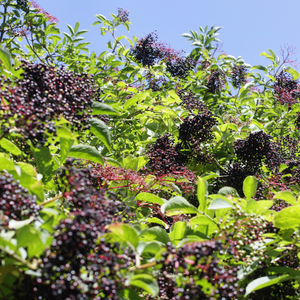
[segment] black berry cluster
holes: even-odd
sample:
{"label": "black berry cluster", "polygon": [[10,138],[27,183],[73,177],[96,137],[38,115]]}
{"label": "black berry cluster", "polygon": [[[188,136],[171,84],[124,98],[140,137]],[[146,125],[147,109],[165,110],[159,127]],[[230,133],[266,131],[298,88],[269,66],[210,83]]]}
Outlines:
{"label": "black berry cluster", "polygon": [[298,111],[295,121],[295,125],[298,130],[300,129],[300,114]]}
{"label": "black berry cluster", "polygon": [[[160,297],[163,299],[177,300],[192,299],[236,299],[238,295],[244,291],[237,286],[237,274],[238,268],[234,267],[229,267],[221,264],[217,254],[223,254],[225,250],[224,245],[222,241],[211,241],[207,242],[187,244],[176,249],[170,242],[167,245],[167,251],[161,255],[163,256],[158,262],[159,269],[158,282],[160,289]],[[199,284],[201,280],[207,281],[210,285],[208,289]],[[174,275],[181,275],[181,282],[180,284],[174,280]]]}
{"label": "black berry cluster", "polygon": [[225,83],[225,77],[222,71],[220,70],[213,70],[208,79],[207,82],[206,86],[209,93],[215,94],[218,91],[220,91]]}
{"label": "black berry cluster", "polygon": [[192,113],[195,111],[198,113],[202,112],[206,110],[204,103],[197,97],[196,97],[194,93],[189,90],[183,89],[181,89],[177,91],[177,95],[178,95],[182,102],[183,107],[184,107]]}
{"label": "black berry cluster", "polygon": [[129,13],[128,11],[123,9],[119,7],[118,9],[118,13],[117,16],[123,24],[124,23],[128,21],[129,21]]}
{"label": "black berry cluster", "polygon": [[138,40],[136,45],[132,48],[130,52],[134,59],[143,65],[148,67],[152,66],[160,60],[164,55],[161,50],[158,43],[157,44],[158,36],[156,32],[152,32],[145,37]]}
{"label": "black berry cluster", "polygon": [[28,6],[27,2],[29,1],[26,0],[17,0],[17,6],[22,10],[27,12],[28,10]]}
{"label": "black berry cluster", "polygon": [[4,173],[0,173],[0,225],[7,225],[10,220],[15,220],[20,221],[32,217],[37,218],[40,208],[36,203],[36,197],[28,193],[28,190],[24,188],[20,185],[19,181],[14,180],[14,178],[9,174]]}
{"label": "black berry cluster", "polygon": [[157,174],[160,175],[171,173],[175,171],[183,170],[183,164],[179,160],[179,154],[176,150],[174,145],[174,141],[171,137],[171,134],[166,134],[162,136],[159,136],[154,144],[149,146],[149,150],[147,155],[149,159],[146,169],[151,170]]}
{"label": "black berry cluster", "polygon": [[182,79],[186,78],[189,74],[189,71],[193,69],[195,66],[195,61],[190,58],[180,57],[177,56],[173,58],[168,58],[166,64],[168,73],[169,72],[174,77],[182,78]]}
{"label": "black berry cluster", "polygon": [[70,208],[71,212],[68,218],[59,223],[51,247],[42,258],[40,269],[42,276],[38,278],[34,291],[38,298],[51,299],[119,299],[118,293],[122,288],[124,283],[120,272],[129,268],[134,263],[130,251],[122,248],[116,243],[107,243],[102,237],[107,230],[106,225],[113,223],[118,223],[122,221],[121,213],[124,209],[124,205],[117,201],[107,199],[104,195],[104,191],[94,189],[90,182],[90,170],[78,170],[70,165],[74,162],[69,159],[61,177],[61,182],[66,184],[64,195],[72,204]]}
{"label": "black berry cluster", "polygon": [[0,90],[0,96],[3,100],[0,105],[0,111],[4,114],[0,123],[2,132],[6,133],[13,130],[20,134],[26,140],[30,140],[32,144],[37,146],[44,145],[47,141],[48,137],[56,134],[56,130],[55,121],[63,117],[68,121],[72,129],[77,130],[84,130],[89,128],[89,121],[92,104],[94,100],[96,90],[93,79],[88,74],[75,74],[69,71],[62,69],[60,70],[41,63],[37,64],[31,64],[24,61],[21,66],[23,70],[23,78],[17,81],[15,86],[9,86],[7,81],[6,89]]}
{"label": "black berry cluster", "polygon": [[273,86],[274,91],[273,92],[274,95],[276,100],[280,102],[283,106],[286,102],[289,106],[294,103],[298,103],[299,101],[298,102],[300,95],[299,84],[298,80],[294,80],[292,79],[292,75],[284,71],[282,71],[274,77],[276,80]]}
{"label": "black berry cluster", "polygon": [[237,65],[235,64],[232,69],[231,76],[231,81],[232,83],[235,88],[239,88],[246,83],[246,67],[243,65]]}
{"label": "black berry cluster", "polygon": [[274,167],[279,165],[281,162],[280,155],[275,151],[274,144],[272,141],[272,137],[262,131],[258,131],[250,133],[246,139],[242,140],[237,140],[234,144],[234,150],[237,157],[239,159],[246,165],[260,167],[265,159],[267,164]]}
{"label": "black berry cluster", "polygon": [[213,135],[212,130],[213,126],[217,124],[217,121],[210,111],[204,110],[204,111],[191,118],[189,117],[185,118],[183,122],[179,127],[179,142],[176,147],[178,152],[182,154],[181,157],[184,161],[187,161],[194,158],[199,162],[206,162],[211,160],[211,156],[210,151],[204,144],[204,143],[213,139]]}

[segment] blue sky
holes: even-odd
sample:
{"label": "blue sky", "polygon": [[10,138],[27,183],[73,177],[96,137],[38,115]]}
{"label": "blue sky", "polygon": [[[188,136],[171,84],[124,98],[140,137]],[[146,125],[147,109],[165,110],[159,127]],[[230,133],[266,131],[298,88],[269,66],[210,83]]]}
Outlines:
{"label": "blue sky", "polygon": [[175,49],[190,52],[190,44],[180,35],[191,30],[199,31],[199,26],[220,26],[224,28],[219,31],[219,38],[223,43],[222,49],[227,55],[242,56],[246,63],[253,65],[258,64],[267,65],[269,60],[259,55],[270,47],[278,56],[283,45],[295,46],[296,50],[296,56],[300,64],[300,39],[299,35],[300,21],[299,13],[300,9],[300,0],[254,0],[250,1],[242,0],[188,0],[184,1],[156,0],[146,1],[124,0],[37,0],[35,1],[48,12],[59,19],[59,28],[63,31],[67,31],[66,22],[74,27],[76,22],[80,20],[80,29],[87,29],[92,30],[84,36],[92,43],[89,48],[98,54],[107,49],[105,45],[109,40],[109,36],[100,36],[99,25],[92,27],[93,22],[96,21],[95,14],[102,14],[109,18],[109,13],[117,13],[118,7],[128,10],[130,20],[132,24],[129,33],[125,31],[117,31],[119,35],[125,34],[130,37],[135,36],[142,37],[156,29],[160,40],[168,44]]}

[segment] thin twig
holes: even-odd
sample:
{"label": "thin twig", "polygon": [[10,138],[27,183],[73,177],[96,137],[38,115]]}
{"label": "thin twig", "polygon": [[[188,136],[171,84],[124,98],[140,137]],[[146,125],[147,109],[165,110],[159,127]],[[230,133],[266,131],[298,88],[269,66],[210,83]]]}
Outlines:
{"label": "thin twig", "polygon": [[59,194],[61,195],[56,196],[53,198],[49,200],[45,201],[38,205],[43,206],[50,203],[62,198],[63,198],[63,194]]}

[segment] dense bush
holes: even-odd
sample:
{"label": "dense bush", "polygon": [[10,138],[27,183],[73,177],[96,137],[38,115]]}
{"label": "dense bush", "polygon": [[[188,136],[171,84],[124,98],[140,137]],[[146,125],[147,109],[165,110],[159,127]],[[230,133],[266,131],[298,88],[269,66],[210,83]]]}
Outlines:
{"label": "dense bush", "polygon": [[299,131],[300,117],[299,94],[299,73],[289,65],[291,52],[279,59],[272,50],[260,53],[270,61],[268,67],[249,65],[239,58],[217,52],[219,26],[183,34],[192,44],[193,50],[187,55],[160,42],[157,32],[153,32],[141,38],[117,37],[115,28],[122,25],[129,31],[129,12],[120,8],[110,19],[98,14],[94,25],[100,25],[101,35],[111,37],[102,53],[90,52],[83,36],[88,30],[79,29],[79,21],[74,27],[67,25],[68,32],[59,32],[56,18],[48,14],[34,2],[1,0],[0,60],[0,299],[49,300],[118,299],[126,300],[247,299],[299,299],[299,271],[300,185]]}

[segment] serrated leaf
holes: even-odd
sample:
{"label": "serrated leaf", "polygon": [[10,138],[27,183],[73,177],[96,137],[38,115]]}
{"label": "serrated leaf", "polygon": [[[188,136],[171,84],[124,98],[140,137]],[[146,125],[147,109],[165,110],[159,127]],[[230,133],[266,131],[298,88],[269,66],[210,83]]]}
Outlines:
{"label": "serrated leaf", "polygon": [[99,114],[114,115],[118,115],[119,113],[110,106],[106,104],[98,102],[94,102],[93,105],[93,110],[92,114]]}
{"label": "serrated leaf", "polygon": [[288,207],[282,210],[275,216],[274,225],[279,228],[284,229],[291,228],[295,228],[300,226],[300,208],[297,206],[290,206],[292,207]]}
{"label": "serrated leaf", "polygon": [[161,210],[163,214],[164,213],[168,216],[170,216],[182,214],[192,214],[197,213],[199,212],[196,207],[195,207],[191,204],[184,198],[179,196],[176,196],[167,201],[166,203],[161,206]]}
{"label": "serrated leaf", "polygon": [[243,191],[247,199],[251,198],[251,197],[255,196],[257,188],[257,179],[253,176],[247,176],[243,183]]}
{"label": "serrated leaf", "polygon": [[220,209],[231,208],[233,207],[231,203],[230,203],[224,199],[220,198],[217,198],[213,200],[208,208],[208,210],[216,210]]}
{"label": "serrated leaf", "polygon": [[66,24],[72,36],[74,36],[75,32],[74,34],[74,30],[71,25],[67,24]]}
{"label": "serrated leaf", "polygon": [[137,201],[144,201],[150,203],[155,203],[160,205],[164,204],[164,201],[159,197],[153,194],[149,193],[142,192],[137,195],[135,199]]}
{"label": "serrated leaf", "polygon": [[0,141],[0,146],[7,151],[13,154],[14,155],[20,155],[22,153],[20,149],[14,144],[10,141],[4,138],[3,137]]}
{"label": "serrated leaf", "polygon": [[82,159],[88,160],[94,162],[99,163],[103,165],[104,163],[103,157],[101,155],[94,147],[87,145],[75,145],[73,146],[72,146],[68,154],[68,157],[72,157]]}
{"label": "serrated leaf", "polygon": [[99,140],[103,142],[103,143],[107,148],[110,152],[111,136],[109,130],[106,124],[102,121],[95,118],[93,118],[89,121],[91,126],[90,130]]}
{"label": "serrated leaf", "polygon": [[158,295],[159,289],[158,285],[156,281],[151,275],[145,274],[139,274],[133,276],[130,282],[130,285],[140,288],[149,293],[154,297],[155,297]]}
{"label": "serrated leaf", "polygon": [[118,224],[111,224],[107,226],[108,229],[116,235],[117,235],[120,240],[126,243],[130,243],[132,246],[136,248],[139,242],[139,237],[135,229],[131,226],[127,224],[120,223]]}
{"label": "serrated leaf", "polygon": [[0,48],[0,59],[2,62],[4,66],[7,70],[11,70],[11,56],[9,51],[1,47]]}
{"label": "serrated leaf", "polygon": [[153,226],[155,227],[148,228],[142,231],[140,235],[140,237],[142,240],[151,242],[152,241],[156,241],[160,242],[164,244],[167,244],[170,240],[168,233],[162,228],[158,226]]}
{"label": "serrated leaf", "polygon": [[296,206],[297,204],[297,202],[293,193],[289,191],[281,191],[277,193],[276,193],[273,198],[276,199],[278,199],[286,201],[286,202]]}

